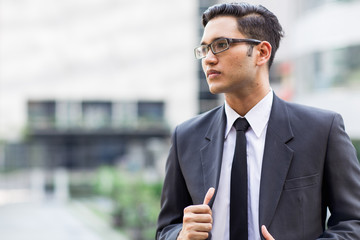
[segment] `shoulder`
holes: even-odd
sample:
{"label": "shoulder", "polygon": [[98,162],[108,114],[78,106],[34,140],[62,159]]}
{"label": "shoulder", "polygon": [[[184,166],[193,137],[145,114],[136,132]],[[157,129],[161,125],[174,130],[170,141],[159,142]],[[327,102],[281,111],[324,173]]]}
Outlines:
{"label": "shoulder", "polygon": [[304,105],[296,103],[288,102],[282,100],[275,96],[269,121],[269,127],[277,130],[275,131],[283,131],[287,130],[296,134],[322,133],[326,135],[329,133],[334,126],[339,126],[337,127],[343,128],[343,122],[342,118],[339,114],[332,111]]}
{"label": "shoulder", "polygon": [[333,111],[319,108],[300,104],[296,103],[285,102],[290,122],[292,129],[296,131],[296,128],[299,133],[303,134],[310,131],[318,134],[323,133],[328,134],[332,129],[337,128],[345,130],[344,122],[342,117],[340,114]]}
{"label": "shoulder", "polygon": [[193,132],[201,133],[205,133],[212,124],[217,121],[221,121],[222,118],[224,114],[224,106],[222,105],[203,113],[180,124],[176,127],[176,131],[178,134],[181,133],[195,133]]}
{"label": "shoulder", "polygon": [[341,118],[340,114],[330,110],[314,107],[300,104],[296,103],[286,102],[284,101],[287,107],[287,110],[289,115],[292,119],[296,119],[302,121],[312,121],[313,123],[320,122],[320,123],[329,121],[332,122],[334,118],[338,117]]}

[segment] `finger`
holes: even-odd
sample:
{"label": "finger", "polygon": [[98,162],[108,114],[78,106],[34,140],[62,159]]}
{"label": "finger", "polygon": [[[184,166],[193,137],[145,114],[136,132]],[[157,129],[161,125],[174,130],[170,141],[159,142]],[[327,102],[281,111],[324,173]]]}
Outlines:
{"label": "finger", "polygon": [[268,231],[265,225],[262,225],[261,230],[262,230],[262,234],[266,240],[275,240],[272,236]]}
{"label": "finger", "polygon": [[211,210],[209,206],[205,204],[200,204],[202,205],[193,205],[189,206],[184,209],[184,215],[187,214],[207,214],[211,213]]}
{"label": "finger", "polygon": [[192,222],[201,223],[212,223],[212,216],[209,214],[185,214],[183,218],[183,222],[187,222],[188,223]]}
{"label": "finger", "polygon": [[210,201],[212,198],[214,194],[215,190],[212,186],[211,189],[210,187],[206,195],[205,196],[203,203],[204,204],[206,204],[207,205]]}

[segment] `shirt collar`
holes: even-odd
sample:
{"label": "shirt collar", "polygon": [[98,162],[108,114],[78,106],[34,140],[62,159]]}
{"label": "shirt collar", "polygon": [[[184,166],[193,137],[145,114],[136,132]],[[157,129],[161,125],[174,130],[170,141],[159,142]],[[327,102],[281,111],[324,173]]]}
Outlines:
{"label": "shirt collar", "polygon": [[[257,137],[261,137],[260,136],[267,125],[270,115],[273,99],[273,92],[272,90],[259,102],[244,116],[249,123],[252,130],[253,130]],[[226,139],[234,123],[237,118],[242,117],[229,106],[225,100],[225,111],[227,122],[225,133],[225,139]]]}

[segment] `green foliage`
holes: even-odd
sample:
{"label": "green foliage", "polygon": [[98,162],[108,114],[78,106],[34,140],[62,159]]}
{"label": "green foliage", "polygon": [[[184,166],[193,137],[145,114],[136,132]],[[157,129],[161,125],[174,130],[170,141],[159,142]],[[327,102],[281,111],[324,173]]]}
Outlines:
{"label": "green foliage", "polygon": [[352,140],[352,142],[357,152],[357,156],[359,161],[360,161],[360,140]]}
{"label": "green foliage", "polygon": [[140,240],[153,239],[155,235],[155,230],[157,218],[160,208],[160,199],[162,184],[158,182],[151,182],[144,180],[143,175],[130,173],[109,167],[101,167],[98,172],[95,183],[96,193],[112,198],[115,204],[115,208],[113,214],[115,226],[125,230],[131,230],[132,234],[131,238],[135,240]]}

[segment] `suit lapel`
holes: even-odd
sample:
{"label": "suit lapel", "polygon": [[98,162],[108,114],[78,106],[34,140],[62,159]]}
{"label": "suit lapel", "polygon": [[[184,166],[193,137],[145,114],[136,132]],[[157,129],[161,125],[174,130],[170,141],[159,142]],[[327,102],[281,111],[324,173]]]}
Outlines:
{"label": "suit lapel", "polygon": [[259,224],[268,226],[269,228],[281,195],[288,171],[293,155],[293,151],[285,144],[293,138],[293,137],[286,105],[286,103],[278,98],[274,95],[273,105],[268,124],[262,168],[260,190],[259,213]]}
{"label": "suit lapel", "polygon": [[[217,190],[220,174],[222,158],[223,150],[224,135],[226,123],[226,117],[224,111],[224,106],[220,107],[212,121],[205,136],[206,143],[201,150],[201,161],[203,170],[204,182],[204,192],[206,193],[209,188],[213,187]],[[217,191],[215,191],[215,194],[211,201],[208,205],[212,206]]]}
{"label": "suit lapel", "polygon": [[[289,167],[291,163],[293,152],[286,143],[290,141],[293,137],[286,105],[286,103],[278,98],[274,95],[273,105],[268,125],[264,153],[261,180],[260,188],[259,217],[260,225],[270,226],[273,217],[279,200],[281,195]],[[226,124],[226,117],[222,106],[216,113],[211,123],[205,136],[206,143],[201,150],[201,162],[203,171],[204,191],[204,195],[211,186],[217,189],[220,175],[223,150],[224,135]],[[215,195],[212,199],[209,205],[212,206],[214,200],[216,195],[216,190]]]}

